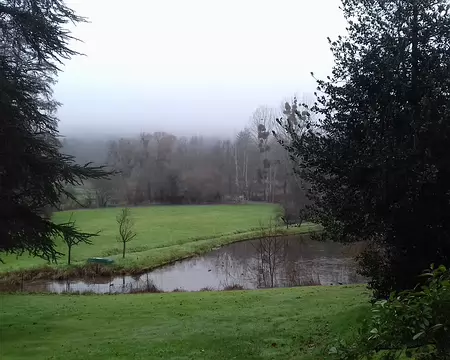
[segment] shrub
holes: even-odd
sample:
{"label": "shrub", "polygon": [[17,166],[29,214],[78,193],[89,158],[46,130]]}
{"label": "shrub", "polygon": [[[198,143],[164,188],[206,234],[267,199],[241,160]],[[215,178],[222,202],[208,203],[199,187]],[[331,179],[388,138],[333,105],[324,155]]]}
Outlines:
{"label": "shrub", "polygon": [[223,290],[226,291],[243,290],[244,290],[244,287],[238,284],[234,284],[226,286],[225,286]]}
{"label": "shrub", "polygon": [[182,288],[176,288],[171,292],[176,292],[174,293],[179,292],[185,292],[187,291]]}
{"label": "shrub", "polygon": [[387,253],[385,244],[371,243],[369,242],[364,250],[357,257],[359,268],[359,273],[366,278],[369,279],[368,284],[373,293],[373,297],[376,299],[386,298],[392,290],[392,284],[395,283],[395,275],[390,266],[390,260]]}
{"label": "shrub", "polygon": [[436,269],[432,267],[421,276],[421,283],[412,290],[408,290],[398,293],[392,293],[388,299],[375,302],[372,307],[372,315],[369,321],[363,324],[355,341],[349,344],[341,340],[338,345],[331,348],[330,353],[334,358],[343,359],[382,359],[413,358],[418,360],[439,359],[450,359],[450,271],[443,266]]}
{"label": "shrub", "polygon": [[209,286],[205,287],[204,287],[199,290],[201,291],[214,291],[215,289],[213,287]]}

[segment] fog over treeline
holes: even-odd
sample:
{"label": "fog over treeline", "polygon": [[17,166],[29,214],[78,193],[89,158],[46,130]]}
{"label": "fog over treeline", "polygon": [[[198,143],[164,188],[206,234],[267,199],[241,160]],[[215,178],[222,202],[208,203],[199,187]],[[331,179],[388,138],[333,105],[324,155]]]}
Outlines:
{"label": "fog over treeline", "polygon": [[110,145],[116,142],[126,140],[133,141],[139,138],[144,134],[169,134],[174,136],[178,139],[182,139],[201,138],[205,146],[214,144],[220,141],[229,140],[233,139],[233,136],[226,136],[228,135],[219,136],[204,134],[185,135],[174,132],[158,131],[149,131],[140,133],[120,133],[107,135],[105,134],[90,133],[84,134],[77,133],[61,136],[61,152],[68,155],[74,156],[75,160],[78,164],[85,164],[91,162],[97,165],[104,165],[107,160]]}
{"label": "fog over treeline", "polygon": [[[218,135],[199,134],[190,136],[162,131],[146,132],[132,135],[114,136],[109,135],[67,136],[61,139],[61,151],[74,157],[78,163],[92,162],[98,165],[103,165],[120,172],[108,180],[94,180],[85,182],[82,187],[74,187],[70,190],[78,196],[79,203],[87,207],[101,207],[123,205],[137,205],[153,203],[192,204],[255,201],[276,202],[297,209],[305,204],[305,189],[300,179],[293,171],[293,162],[274,134],[283,139],[286,135],[285,129],[277,122],[278,118],[297,118],[295,105],[291,106],[293,99],[289,99],[283,107],[275,108],[260,106],[254,111],[246,125],[233,135]],[[67,209],[79,207],[78,203],[63,198],[63,208]],[[299,131],[303,130],[299,121]]]}
{"label": "fog over treeline", "polygon": [[[285,100],[292,104],[292,94],[314,92],[317,83],[310,73],[323,78],[330,74],[333,62],[326,37],[346,26],[337,0],[319,0],[307,3],[290,0],[281,3],[232,1],[222,2],[199,1],[178,3],[138,1],[133,8],[125,8],[117,0],[72,3],[74,10],[89,19],[89,23],[81,23],[71,29],[74,37],[83,41],[73,43],[74,49],[87,56],[77,56],[66,62],[54,88],[55,98],[63,104],[57,112],[63,152],[74,156],[78,163],[104,164],[120,172],[110,180],[85,182],[82,187],[72,188],[84,206],[136,205],[150,203],[203,203],[237,201],[259,201],[282,202],[290,198],[302,200],[303,196],[294,196],[294,192],[302,192],[300,181],[293,173],[291,160],[272,134],[273,129],[282,135],[275,120],[283,114]],[[73,202],[63,201],[64,209],[80,206]],[[332,28],[317,25],[318,16]],[[287,19],[289,13],[301,18],[299,22]]]}

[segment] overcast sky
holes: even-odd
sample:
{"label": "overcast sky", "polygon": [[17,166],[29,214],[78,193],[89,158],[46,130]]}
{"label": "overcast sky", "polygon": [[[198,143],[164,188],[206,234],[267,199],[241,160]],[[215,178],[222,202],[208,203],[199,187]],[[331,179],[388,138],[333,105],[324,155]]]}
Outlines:
{"label": "overcast sky", "polygon": [[73,34],[85,42],[73,45],[87,56],[73,58],[67,63],[55,89],[55,97],[64,105],[59,111],[60,129],[63,134],[86,133],[131,133],[161,131],[171,131],[177,134],[232,134],[246,125],[254,109],[260,105],[278,107],[283,99],[293,95],[314,92],[315,84],[310,75],[311,71],[322,77],[331,74],[332,58],[326,37],[334,38],[343,33],[345,26],[338,0],[137,0],[127,2],[115,0],[69,0],[65,2],[81,15],[89,18],[90,23],[78,25]]}

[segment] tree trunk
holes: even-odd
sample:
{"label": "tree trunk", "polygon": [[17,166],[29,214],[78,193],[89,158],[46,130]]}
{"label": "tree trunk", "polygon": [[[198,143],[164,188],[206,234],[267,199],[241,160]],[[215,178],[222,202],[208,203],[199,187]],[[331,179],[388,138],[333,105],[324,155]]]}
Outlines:
{"label": "tree trunk", "polygon": [[148,180],[147,185],[147,200],[151,202],[152,200],[152,187],[150,182]]}
{"label": "tree trunk", "polygon": [[275,202],[275,194],[276,186],[277,168],[278,170],[277,165],[274,168],[273,177],[272,175],[271,184],[271,199],[272,203]]}
{"label": "tree trunk", "polygon": [[126,242],[123,242],[123,258],[125,258],[126,248]]}
{"label": "tree trunk", "polygon": [[235,171],[235,179],[236,191],[236,195],[240,194],[239,177],[239,171],[238,160],[237,145],[235,145],[234,148],[234,153]]}
{"label": "tree trunk", "polygon": [[71,247],[73,246],[68,246],[68,265],[72,264],[71,263]]}
{"label": "tree trunk", "polygon": [[246,198],[248,199],[248,164],[248,156],[247,152],[245,152],[244,163],[244,180],[245,184]]}
{"label": "tree trunk", "polygon": [[413,132],[412,136],[413,144],[413,148],[416,149],[417,139],[418,120],[418,116],[420,112],[419,107],[419,100],[420,96],[418,93],[418,83],[417,79],[419,70],[419,50],[418,46],[419,24],[419,17],[418,10],[419,12],[417,1],[415,0],[413,3],[413,9],[412,32],[412,49],[411,54],[412,58],[411,81],[411,93],[410,98],[413,106],[412,123]]}

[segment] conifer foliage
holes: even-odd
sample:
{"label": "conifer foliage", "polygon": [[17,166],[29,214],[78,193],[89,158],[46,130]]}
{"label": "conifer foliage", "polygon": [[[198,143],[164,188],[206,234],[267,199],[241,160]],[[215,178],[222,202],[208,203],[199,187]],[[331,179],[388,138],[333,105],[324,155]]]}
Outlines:
{"label": "conifer foliage", "polygon": [[48,215],[48,209],[57,208],[61,196],[73,196],[64,190],[66,184],[76,185],[89,178],[103,178],[109,175],[103,168],[88,165],[82,166],[75,164],[72,157],[60,153],[57,124],[55,112],[59,105],[52,96],[52,87],[63,61],[78,53],[69,48],[69,42],[73,39],[66,27],[68,23],[76,23],[85,20],[78,16],[60,0],[1,0],[0,5],[0,252],[20,254],[26,252],[53,261],[59,255],[55,247],[54,238],[59,235],[64,235],[74,238],[86,238],[86,233],[78,232],[73,223],[61,224],[54,224]]}

